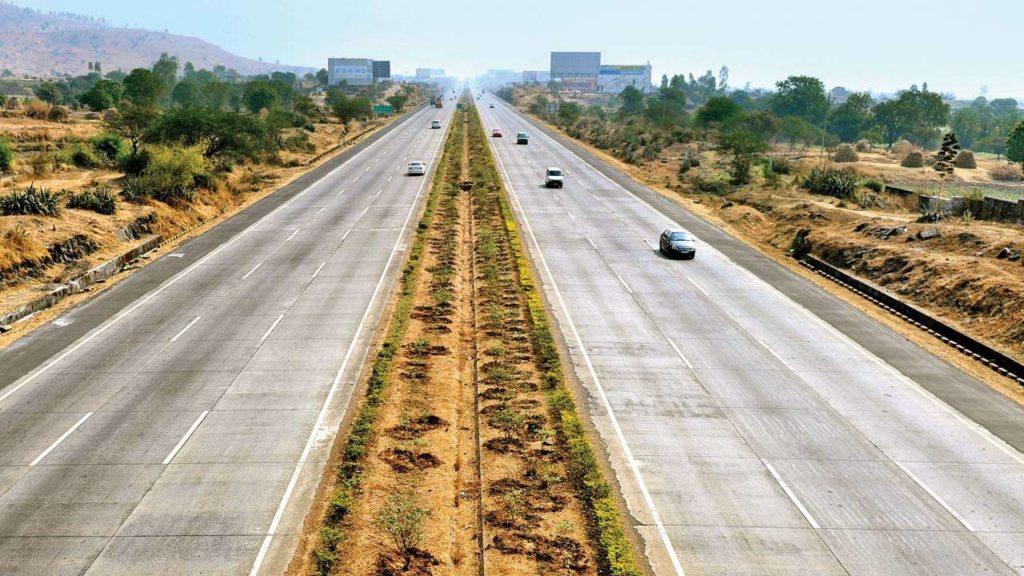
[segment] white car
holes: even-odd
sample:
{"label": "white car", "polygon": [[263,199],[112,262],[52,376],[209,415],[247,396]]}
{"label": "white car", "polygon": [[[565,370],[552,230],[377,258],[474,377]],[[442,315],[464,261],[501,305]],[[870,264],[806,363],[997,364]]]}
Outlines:
{"label": "white car", "polygon": [[562,188],[564,178],[562,170],[557,167],[550,167],[546,169],[545,183],[545,187],[550,188]]}
{"label": "white car", "polygon": [[431,129],[439,129],[441,128],[441,124],[440,120],[433,120],[431,124]]}
{"label": "white car", "polygon": [[408,166],[408,175],[412,176],[417,175],[425,175],[427,167],[425,162],[419,161],[411,161]]}

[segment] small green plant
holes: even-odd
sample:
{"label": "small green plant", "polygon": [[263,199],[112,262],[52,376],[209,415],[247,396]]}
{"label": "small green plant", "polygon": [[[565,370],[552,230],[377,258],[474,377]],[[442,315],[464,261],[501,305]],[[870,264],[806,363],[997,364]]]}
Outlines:
{"label": "small green plant", "polygon": [[376,526],[385,533],[392,542],[404,561],[404,569],[408,570],[418,546],[422,543],[424,536],[423,529],[424,523],[429,514],[429,510],[420,506],[415,496],[410,492],[399,492],[389,497],[375,521]]}
{"label": "small green plant", "polygon": [[4,215],[33,215],[58,216],[60,212],[60,205],[61,193],[31,186],[21,191],[13,191],[0,196],[0,212]]}
{"label": "small green plant", "polygon": [[876,193],[880,193],[884,192],[885,188],[885,183],[878,179],[868,179],[864,181],[864,187]]}
{"label": "small green plant", "polygon": [[8,141],[5,139],[0,138],[0,175],[10,171],[13,164],[15,154]]}
{"label": "small green plant", "polygon": [[96,136],[90,140],[90,144],[93,150],[103,161],[108,166],[116,166],[130,153],[130,149],[125,140],[116,134],[108,133]]}
{"label": "small green plant", "polygon": [[840,199],[852,199],[860,182],[856,174],[848,170],[821,168],[814,168],[801,180],[801,186],[814,194],[831,196]]}
{"label": "small green plant", "polygon": [[78,193],[72,193],[68,195],[67,207],[88,210],[101,214],[108,215],[114,214],[116,210],[116,196],[107,186],[100,186],[100,187],[84,190]]}
{"label": "small green plant", "polygon": [[504,432],[506,439],[521,438],[526,428],[526,420],[523,415],[507,404],[502,404],[495,412],[491,422],[495,427]]}

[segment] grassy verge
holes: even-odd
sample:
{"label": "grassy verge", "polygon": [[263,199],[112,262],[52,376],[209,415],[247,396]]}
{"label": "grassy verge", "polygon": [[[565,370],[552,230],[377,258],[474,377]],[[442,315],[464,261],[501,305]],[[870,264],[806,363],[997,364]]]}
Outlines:
{"label": "grassy verge", "polygon": [[518,270],[519,288],[527,305],[538,367],[541,372],[550,411],[567,457],[568,470],[577,489],[583,498],[598,548],[601,573],[617,576],[639,576],[643,574],[631,544],[622,527],[622,519],[615,501],[612,489],[604,477],[596,456],[586,436],[584,427],[567,387],[561,361],[544,306],[522,243],[520,233],[490,150],[478,113],[474,110],[471,116],[470,133],[483,151],[482,156],[486,161],[473,167],[475,190],[494,190],[502,211],[504,226]]}
{"label": "grassy verge", "polygon": [[460,143],[454,130],[448,136],[438,171],[431,185],[424,212],[418,224],[408,259],[401,276],[398,295],[385,336],[371,367],[365,398],[351,426],[337,467],[335,487],[331,496],[324,523],[319,532],[319,542],[313,547],[311,573],[325,576],[331,573],[338,559],[337,548],[344,535],[342,526],[352,508],[360,491],[367,449],[377,431],[378,417],[390,383],[393,364],[407,330],[413,308],[415,288],[423,270],[422,260],[427,244],[427,236],[445,180],[444,173],[453,157],[458,161]]}

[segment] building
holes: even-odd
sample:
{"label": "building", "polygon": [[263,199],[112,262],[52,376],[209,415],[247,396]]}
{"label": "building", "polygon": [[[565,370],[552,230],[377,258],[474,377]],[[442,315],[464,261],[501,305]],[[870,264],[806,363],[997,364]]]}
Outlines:
{"label": "building", "polygon": [[597,86],[597,90],[602,93],[617,94],[621,93],[628,85],[646,93],[651,91],[651,65],[600,65]]}
{"label": "building", "polygon": [[374,82],[388,80],[391,78],[391,72],[390,61],[382,60],[374,60],[372,64],[372,75]]}
{"label": "building", "polygon": [[550,78],[563,88],[591,92],[596,92],[601,64],[601,52],[551,52],[550,71]]}
{"label": "building", "polygon": [[423,82],[428,82],[434,79],[445,77],[445,70],[440,68],[416,68],[415,75],[417,80]]}
{"label": "building", "polygon": [[350,86],[364,86],[371,85],[374,80],[374,65],[373,60],[365,58],[328,58],[328,86],[336,86],[344,82]]}
{"label": "building", "polygon": [[550,73],[547,71],[523,71],[522,76],[522,83],[527,84],[547,84],[550,79]]}

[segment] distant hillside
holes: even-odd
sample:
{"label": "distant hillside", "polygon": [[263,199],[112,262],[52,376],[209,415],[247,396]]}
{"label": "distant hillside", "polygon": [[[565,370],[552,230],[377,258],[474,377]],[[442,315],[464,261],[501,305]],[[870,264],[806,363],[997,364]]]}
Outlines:
{"label": "distant hillside", "polygon": [[137,67],[149,67],[163,52],[177,57],[182,64],[190,60],[197,68],[212,68],[217,65],[233,68],[244,75],[282,71],[304,74],[315,69],[305,67],[281,65],[240,57],[201,39],[142,29],[117,28],[104,21],[68,13],[45,13],[0,2],[0,68],[7,69],[19,75],[50,76],[87,74],[89,62],[99,61],[104,72],[120,69],[127,71]]}

